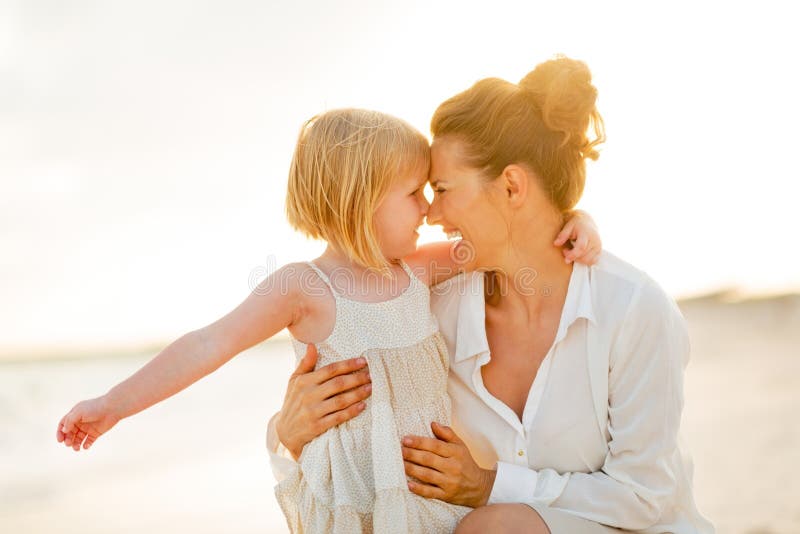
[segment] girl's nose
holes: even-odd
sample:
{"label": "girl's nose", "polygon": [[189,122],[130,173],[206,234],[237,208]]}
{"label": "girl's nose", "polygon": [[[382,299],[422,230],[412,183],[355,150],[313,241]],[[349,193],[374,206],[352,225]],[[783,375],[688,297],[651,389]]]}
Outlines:
{"label": "girl's nose", "polygon": [[420,195],[419,200],[420,213],[424,216],[428,213],[430,205],[427,199],[424,195]]}
{"label": "girl's nose", "polygon": [[440,219],[439,211],[438,206],[435,199],[429,206],[427,210],[426,219],[426,224],[431,225],[436,225]]}

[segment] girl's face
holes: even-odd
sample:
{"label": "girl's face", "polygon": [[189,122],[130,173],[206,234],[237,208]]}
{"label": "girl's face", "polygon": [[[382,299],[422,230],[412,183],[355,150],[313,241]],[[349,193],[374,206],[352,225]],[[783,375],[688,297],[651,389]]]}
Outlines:
{"label": "girl's face", "polygon": [[417,231],[422,224],[427,213],[429,205],[423,193],[423,189],[427,181],[428,169],[422,165],[418,165],[411,171],[397,177],[378,207],[374,215],[374,222],[381,250],[386,258],[390,260],[400,259],[413,253],[416,249],[419,235]]}
{"label": "girl's face", "polygon": [[494,268],[492,260],[500,257],[508,242],[509,227],[501,199],[503,194],[498,181],[488,181],[481,172],[466,163],[462,143],[455,138],[435,138],[431,148],[431,168],[429,178],[434,195],[427,217],[428,224],[441,225],[448,236],[460,234],[462,240],[454,251],[460,260],[465,260],[467,269]]}

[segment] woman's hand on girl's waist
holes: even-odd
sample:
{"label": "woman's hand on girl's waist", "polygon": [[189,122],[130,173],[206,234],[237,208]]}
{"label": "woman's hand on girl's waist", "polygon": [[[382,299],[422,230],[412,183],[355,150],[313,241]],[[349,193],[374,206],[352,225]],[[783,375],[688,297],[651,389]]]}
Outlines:
{"label": "woman's hand on girl's waist", "polygon": [[371,382],[366,362],[362,357],[332,363],[314,371],[317,360],[317,350],[313,344],[309,344],[306,353],[289,380],[285,397],[275,427],[279,439],[296,460],[306,444],[329,429],[355,417],[362,412],[365,406],[364,400],[371,395]]}

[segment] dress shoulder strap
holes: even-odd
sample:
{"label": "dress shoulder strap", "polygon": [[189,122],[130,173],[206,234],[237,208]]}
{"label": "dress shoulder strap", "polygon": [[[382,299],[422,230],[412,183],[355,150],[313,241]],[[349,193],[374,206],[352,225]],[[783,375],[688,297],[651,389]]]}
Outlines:
{"label": "dress shoulder strap", "polygon": [[400,260],[400,264],[409,277],[410,279],[410,284],[416,284],[414,283],[425,285],[422,281],[413,271],[404,260]]}
{"label": "dress shoulder strap", "polygon": [[308,261],[307,264],[322,280],[326,284],[330,290],[334,298],[338,298],[339,294],[333,287],[329,278],[313,261]]}

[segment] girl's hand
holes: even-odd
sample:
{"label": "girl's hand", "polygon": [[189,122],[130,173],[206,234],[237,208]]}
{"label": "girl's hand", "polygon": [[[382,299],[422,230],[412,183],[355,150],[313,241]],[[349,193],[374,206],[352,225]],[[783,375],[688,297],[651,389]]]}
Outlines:
{"label": "girl's hand", "polygon": [[75,451],[79,451],[82,444],[84,449],[88,449],[100,436],[112,428],[121,419],[114,412],[106,396],[80,402],[65,415],[58,424],[57,435],[58,442],[64,442],[65,446],[72,447]]}
{"label": "girl's hand", "polygon": [[329,429],[355,417],[362,412],[365,407],[364,401],[371,393],[371,382],[365,360],[360,358],[336,362],[314,371],[317,359],[316,346],[309,344],[307,351],[294,373],[290,377],[285,398],[276,423],[276,430],[279,440],[297,460],[306,444]]}
{"label": "girl's hand", "polygon": [[455,504],[477,507],[487,503],[497,471],[480,468],[475,462],[465,444],[450,428],[434,422],[430,425],[437,439],[418,436],[404,436],[402,449],[406,474],[416,478],[419,482],[408,481],[408,486],[411,492],[427,498],[434,498]]}
{"label": "girl's hand", "polygon": [[[575,261],[588,265],[592,265],[598,261],[602,248],[602,244],[598,229],[594,221],[589,214],[581,210],[572,211],[572,216],[558,235],[554,242],[554,246],[563,247],[562,251],[566,263],[571,263]],[[572,245],[571,249],[564,246],[568,240]]]}

